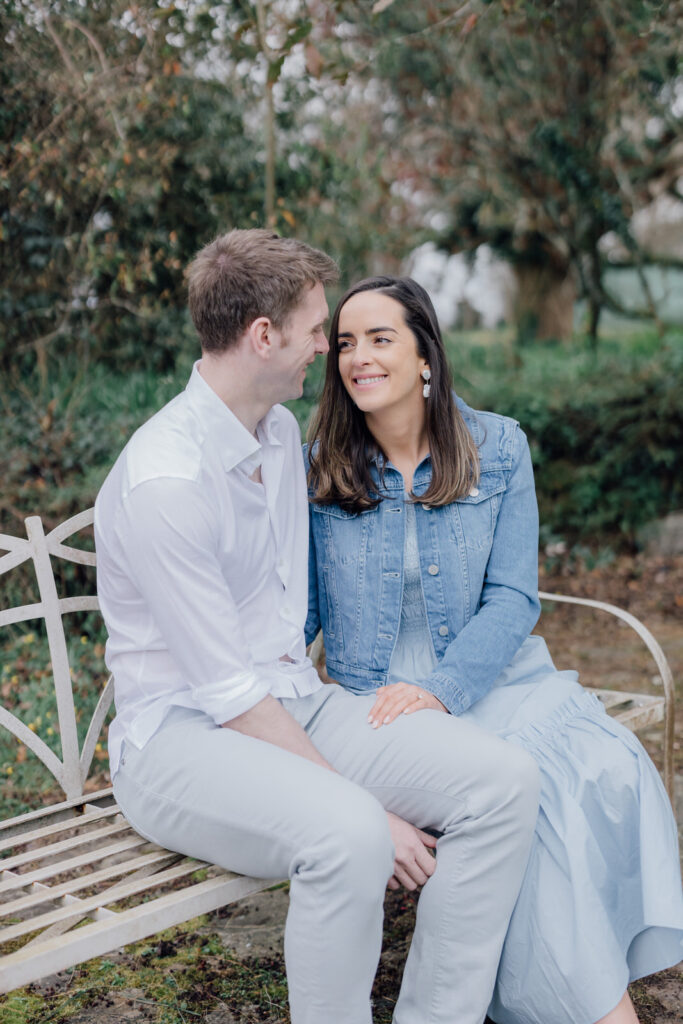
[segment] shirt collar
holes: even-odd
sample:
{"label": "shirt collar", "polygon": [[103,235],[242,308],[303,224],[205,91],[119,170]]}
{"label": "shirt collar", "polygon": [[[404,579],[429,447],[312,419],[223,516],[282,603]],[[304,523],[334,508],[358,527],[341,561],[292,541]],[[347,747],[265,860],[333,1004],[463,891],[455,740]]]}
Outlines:
{"label": "shirt collar", "polygon": [[220,455],[223,466],[226,472],[239,466],[250,474],[262,463],[264,445],[282,445],[278,435],[277,413],[274,406],[257,425],[257,437],[253,436],[198,372],[198,360],[194,365],[185,392],[190,404],[197,412],[207,435]]}

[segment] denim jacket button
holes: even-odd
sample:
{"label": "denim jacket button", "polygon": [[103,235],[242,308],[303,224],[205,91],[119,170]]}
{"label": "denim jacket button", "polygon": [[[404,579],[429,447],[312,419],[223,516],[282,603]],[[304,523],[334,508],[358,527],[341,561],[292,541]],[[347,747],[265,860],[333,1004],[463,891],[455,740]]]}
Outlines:
{"label": "denim jacket button", "polygon": [[433,576],[437,575],[439,573],[439,569],[438,565],[434,564],[431,564],[428,568],[428,573]]}
{"label": "denim jacket button", "polygon": [[422,503],[421,507],[426,511],[427,511],[431,510],[432,506],[428,504],[424,503]]}
{"label": "denim jacket button", "polygon": [[447,636],[449,632],[448,627],[444,625],[441,625],[438,630],[439,635],[443,637]]}
{"label": "denim jacket button", "polygon": [[477,497],[478,496],[480,492],[478,488],[476,487],[472,487],[469,493],[469,496],[473,497]]}

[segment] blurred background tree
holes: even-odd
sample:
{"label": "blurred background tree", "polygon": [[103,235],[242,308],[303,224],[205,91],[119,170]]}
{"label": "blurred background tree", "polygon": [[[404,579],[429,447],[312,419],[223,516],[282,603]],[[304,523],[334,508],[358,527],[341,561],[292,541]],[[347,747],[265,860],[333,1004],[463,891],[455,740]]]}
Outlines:
{"label": "blurred background tree", "polygon": [[[0,405],[5,417],[0,467],[5,484],[0,513],[14,519],[33,509],[55,513],[87,504],[129,431],[180,386],[198,346],[185,310],[183,270],[193,253],[216,233],[232,228],[268,225],[324,248],[339,260],[344,283],[370,273],[405,271],[408,255],[428,240],[447,253],[472,254],[485,242],[513,268],[517,284],[507,332],[456,341],[466,397],[516,415],[531,429],[542,494],[557,495],[568,471],[549,439],[603,437],[591,457],[599,461],[613,442],[602,409],[622,407],[628,389],[630,451],[642,445],[649,457],[630,461],[639,479],[628,503],[617,499],[600,511],[601,482],[619,475],[584,466],[580,496],[568,476],[562,502],[547,500],[546,509],[592,508],[571,517],[571,529],[617,530],[632,540],[640,520],[680,504],[680,426],[667,382],[681,382],[680,335],[669,331],[653,285],[652,262],[683,271],[683,234],[672,218],[669,244],[657,252],[639,225],[659,199],[681,207],[683,82],[680,70],[680,0],[426,0],[418,6],[406,0],[146,0],[3,0],[0,16]],[[580,354],[584,335],[596,343],[603,309],[642,318],[644,335],[632,343],[624,334],[615,348],[603,330],[603,355],[581,369],[572,387],[607,374],[613,392],[567,408],[567,348],[543,363],[543,410],[523,383],[542,373],[536,345],[521,349],[510,341],[562,340]],[[646,433],[638,427],[639,404],[619,364],[629,365],[650,395]],[[635,275],[635,297],[627,304],[611,285],[614,261]],[[303,422],[314,398],[314,377],[298,410]],[[578,309],[585,309],[584,334],[573,331]],[[651,418],[660,393],[663,418]],[[583,424],[570,438],[563,424]]]}
{"label": "blurred background tree", "polygon": [[[520,338],[569,338],[573,330],[573,309],[577,294],[588,301],[588,335],[595,343],[602,308],[655,320],[658,314],[643,266],[646,258],[631,228],[634,215],[665,190],[680,201],[683,164],[680,110],[674,106],[674,88],[680,68],[681,4],[646,0],[521,0],[456,4],[443,0],[429,0],[418,7],[403,0],[379,0],[369,16],[365,3],[345,4],[354,25],[346,49],[351,69],[366,80],[387,83],[393,107],[387,105],[386,129],[401,167],[401,179],[441,227],[433,233],[441,245],[453,251],[471,250],[486,242],[514,265],[519,287],[515,319]],[[607,258],[599,244],[608,233],[620,243],[621,261],[637,267],[645,300],[642,308],[626,310],[604,283]]]}

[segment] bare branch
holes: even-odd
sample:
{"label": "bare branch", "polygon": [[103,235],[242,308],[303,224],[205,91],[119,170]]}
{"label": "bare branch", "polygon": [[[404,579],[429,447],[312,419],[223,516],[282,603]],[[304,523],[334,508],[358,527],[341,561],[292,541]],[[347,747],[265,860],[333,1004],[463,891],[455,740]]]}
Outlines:
{"label": "bare branch", "polygon": [[[81,32],[88,40],[95,51],[100,62],[103,73],[108,76],[110,69],[104,51],[99,42],[92,32],[81,23],[71,19],[67,19],[64,24]],[[110,112],[117,133],[122,142],[126,142],[126,137],[117,113],[107,93],[103,91],[104,98]]]}
{"label": "bare branch", "polygon": [[[53,118],[51,122],[32,137],[31,141],[34,145],[39,142],[48,134],[59,126],[63,120],[69,116],[80,104],[91,96],[95,85],[99,84],[108,78],[114,79],[120,74],[131,71],[134,67],[133,61],[110,68],[96,77],[88,84]],[[8,169],[10,175],[14,173],[21,162],[26,159],[28,153],[19,150],[15,159]]]}
{"label": "bare branch", "polygon": [[37,352],[42,349],[44,349],[59,336],[64,333],[68,323],[71,310],[67,309],[58,325],[54,329],[39,337],[17,345],[14,351],[18,354],[33,350]]}
{"label": "bare branch", "polygon": [[71,59],[56,30],[53,25],[50,15],[44,8],[39,7],[44,17],[44,24],[49,35],[56,47],[70,75],[74,77],[80,77],[76,68]]}
{"label": "bare branch", "polygon": [[110,297],[102,303],[105,306],[109,306],[123,309],[141,319],[153,319],[153,314],[141,309],[133,304],[123,299]]}

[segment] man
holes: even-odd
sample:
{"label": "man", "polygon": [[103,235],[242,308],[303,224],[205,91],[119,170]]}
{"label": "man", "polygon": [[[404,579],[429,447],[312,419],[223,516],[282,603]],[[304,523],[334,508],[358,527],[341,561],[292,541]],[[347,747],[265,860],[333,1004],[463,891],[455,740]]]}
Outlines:
{"label": "man", "polygon": [[[422,886],[417,925],[395,1014],[396,1024],[479,1024],[484,1018],[510,913],[521,881],[537,810],[538,785],[535,766],[523,752],[445,715],[422,712],[375,731],[366,722],[370,701],[321,683],[305,653],[303,630],[307,609],[308,514],[298,427],[292,415],[276,403],[301,396],[307,365],[327,351],[325,286],[337,272],[328,256],[297,241],[255,230],[230,232],[203,248],[189,267],[189,305],[203,350],[186,389],[139,430],[121,454],[97,498],[95,519],[99,597],[108,629],[107,662],[116,679],[116,715],[110,730],[110,758],[116,798],[136,829],[160,844],[243,873],[292,880],[285,946],[292,1024],[371,1024],[370,990],[380,950],[383,896],[388,881]],[[423,828],[441,832],[438,844]]]}

